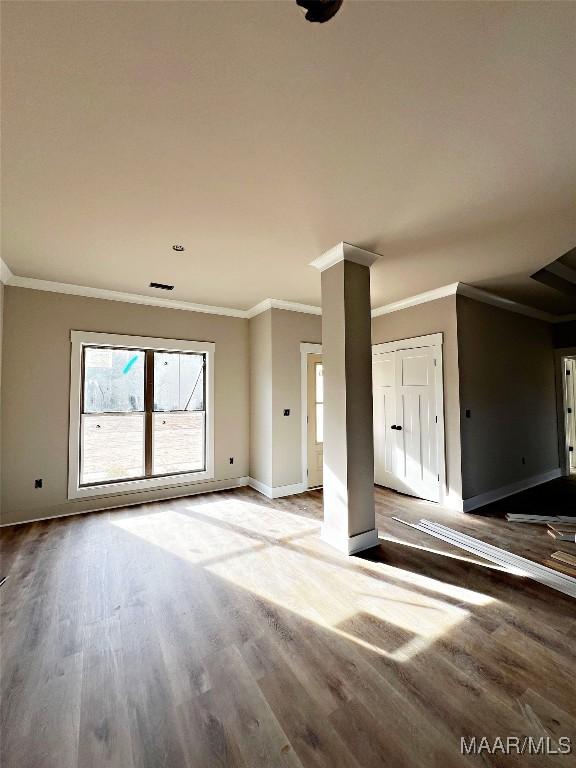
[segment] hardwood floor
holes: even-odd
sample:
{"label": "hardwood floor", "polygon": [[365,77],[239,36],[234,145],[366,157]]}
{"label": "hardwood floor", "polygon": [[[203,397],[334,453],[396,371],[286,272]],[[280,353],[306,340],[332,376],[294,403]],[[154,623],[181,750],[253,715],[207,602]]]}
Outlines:
{"label": "hardwood floor", "polygon": [[3,529],[2,645],[2,768],[134,768],[186,768],[295,766],[336,768],[409,767],[574,765],[574,756],[460,755],[460,737],[535,736],[570,737],[576,751],[576,602],[543,586],[502,571],[492,565],[392,521],[390,516],[433,519],[544,562],[556,546],[542,528],[513,526],[500,519],[458,514],[378,488],[376,492],[381,545],[364,556],[345,558],[320,541],[321,493],[269,501],[249,488]]}

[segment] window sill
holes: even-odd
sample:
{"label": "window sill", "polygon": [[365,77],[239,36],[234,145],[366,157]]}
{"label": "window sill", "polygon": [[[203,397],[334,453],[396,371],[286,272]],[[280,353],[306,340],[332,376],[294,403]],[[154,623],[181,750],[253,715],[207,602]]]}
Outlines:
{"label": "window sill", "polygon": [[76,487],[68,487],[68,500],[78,499],[95,498],[102,496],[114,496],[126,493],[162,489],[177,486],[192,485],[210,481],[214,479],[213,473],[206,471],[201,471],[154,478],[120,481],[99,485]]}

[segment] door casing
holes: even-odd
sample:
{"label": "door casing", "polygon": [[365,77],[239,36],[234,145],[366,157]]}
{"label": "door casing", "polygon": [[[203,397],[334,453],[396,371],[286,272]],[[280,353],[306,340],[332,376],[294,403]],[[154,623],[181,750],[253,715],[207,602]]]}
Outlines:
{"label": "door casing", "polygon": [[306,490],[311,487],[308,482],[308,355],[313,354],[322,354],[322,345],[318,344],[304,342],[300,344],[301,360],[301,453],[302,465],[301,472],[303,489]]}
{"label": "door casing", "polygon": [[385,354],[402,350],[407,350],[428,347],[434,348],[434,356],[437,362],[434,368],[435,386],[435,413],[438,419],[436,427],[436,445],[437,467],[439,478],[439,504],[445,504],[449,494],[446,479],[445,440],[444,415],[443,372],[443,359],[442,355],[443,333],[436,333],[423,336],[399,340],[373,345],[373,359],[379,355]]}

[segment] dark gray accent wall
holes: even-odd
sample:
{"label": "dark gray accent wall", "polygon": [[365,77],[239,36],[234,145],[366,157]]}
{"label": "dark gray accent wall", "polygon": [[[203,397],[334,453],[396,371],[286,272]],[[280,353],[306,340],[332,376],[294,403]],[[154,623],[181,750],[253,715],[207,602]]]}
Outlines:
{"label": "dark gray accent wall", "polygon": [[554,346],[557,348],[569,348],[576,347],[576,320],[554,324],[553,328]]}
{"label": "dark gray accent wall", "polygon": [[466,499],[535,477],[559,467],[553,336],[553,325],[457,295],[458,356],[460,375],[460,406],[463,498]]}

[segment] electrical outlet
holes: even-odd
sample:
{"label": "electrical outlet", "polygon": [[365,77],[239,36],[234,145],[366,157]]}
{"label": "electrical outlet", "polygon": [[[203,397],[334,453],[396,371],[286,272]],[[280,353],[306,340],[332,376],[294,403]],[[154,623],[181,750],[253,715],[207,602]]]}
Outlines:
{"label": "electrical outlet", "polygon": [[290,414],[290,409],[284,409],[283,415],[285,416],[289,416]]}
{"label": "electrical outlet", "polygon": [[41,479],[36,479],[34,485],[35,488],[37,489],[41,489],[43,486],[43,480]]}

